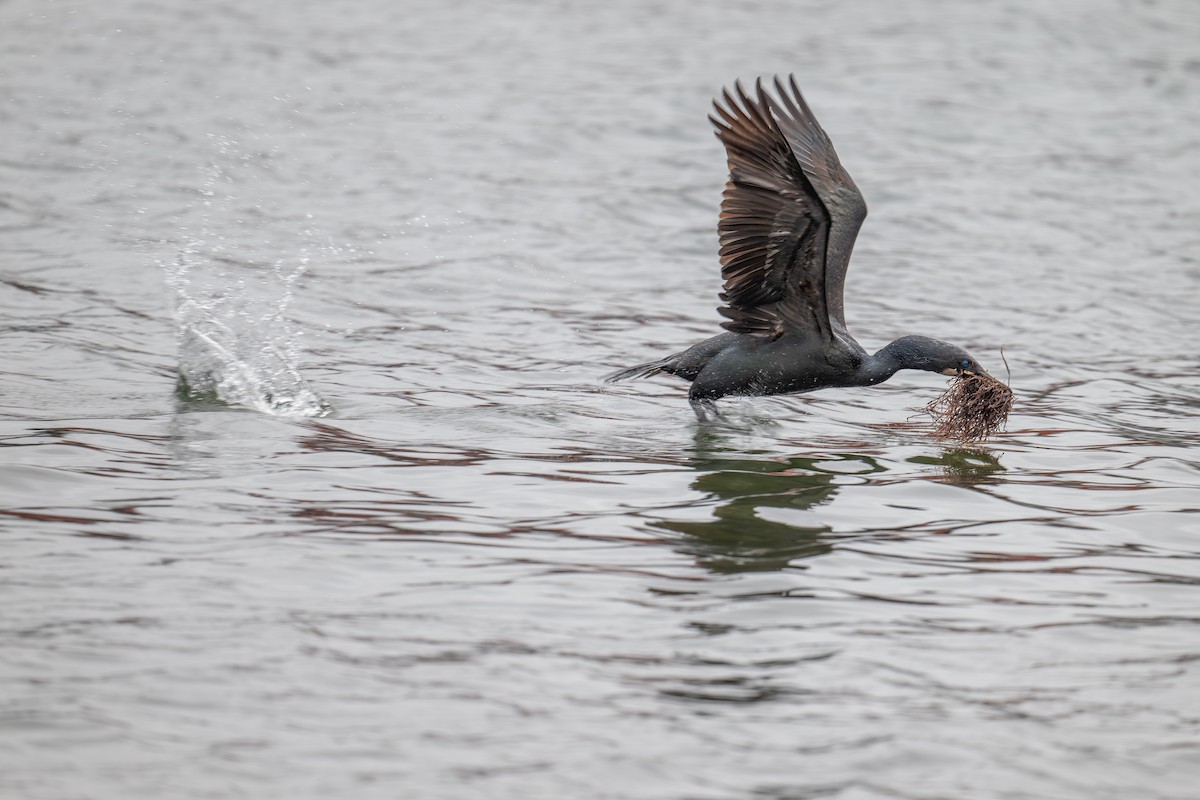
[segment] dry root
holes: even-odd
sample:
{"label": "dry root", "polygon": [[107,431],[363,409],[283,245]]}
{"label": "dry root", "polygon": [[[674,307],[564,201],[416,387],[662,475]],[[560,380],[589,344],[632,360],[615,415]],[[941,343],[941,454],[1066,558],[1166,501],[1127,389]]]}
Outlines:
{"label": "dry root", "polygon": [[1000,430],[1004,426],[1013,403],[1013,391],[1006,385],[990,375],[962,375],[953,379],[949,388],[938,398],[927,405],[926,410],[933,418],[936,436],[966,442],[981,441]]}

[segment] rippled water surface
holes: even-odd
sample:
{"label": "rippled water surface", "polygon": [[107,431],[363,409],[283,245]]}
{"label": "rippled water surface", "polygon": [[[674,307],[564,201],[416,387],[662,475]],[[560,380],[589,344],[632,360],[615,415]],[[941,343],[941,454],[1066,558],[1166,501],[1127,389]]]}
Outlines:
{"label": "rippled water surface", "polygon": [[[18,798],[485,798],[1192,799],[1200,782],[1200,356],[1200,11],[1193,2],[679,2],[537,3],[8,0],[0,4],[0,542],[0,796]],[[871,206],[846,288],[850,326],[869,348],[908,332],[959,342],[1000,375],[1003,344],[1019,400],[1007,432],[973,450],[934,441],[919,410],[944,387],[937,376],[908,372],[875,389],[727,402],[724,426],[698,426],[680,385],[664,380],[609,386],[600,377],[716,332],[715,223],[725,159],[704,118],[721,84],[793,71]],[[176,390],[181,373],[201,398]]]}

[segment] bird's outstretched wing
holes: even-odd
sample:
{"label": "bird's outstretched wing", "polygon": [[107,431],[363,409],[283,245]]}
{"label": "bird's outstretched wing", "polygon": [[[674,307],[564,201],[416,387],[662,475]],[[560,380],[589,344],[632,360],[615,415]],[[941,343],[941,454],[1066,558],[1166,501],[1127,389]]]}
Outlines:
{"label": "bird's outstretched wing", "polygon": [[720,255],[724,283],[720,313],[729,319],[722,325],[732,331],[777,338],[787,332],[817,334],[828,340],[845,331],[842,294],[849,258],[857,232],[866,214],[866,205],[852,180],[841,166],[830,141],[809,110],[793,78],[789,80],[790,91],[776,78],[777,99],[769,94],[758,80],[754,99],[736,84],[737,100],[725,89],[724,104],[713,102],[718,116],[709,117],[727,151],[730,179],[725,187],[719,223]]}

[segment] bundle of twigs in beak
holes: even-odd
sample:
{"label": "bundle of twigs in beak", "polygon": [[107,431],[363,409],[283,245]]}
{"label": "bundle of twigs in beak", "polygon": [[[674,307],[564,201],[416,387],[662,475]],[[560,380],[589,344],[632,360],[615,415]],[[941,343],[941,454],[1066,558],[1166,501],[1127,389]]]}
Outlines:
{"label": "bundle of twigs in beak", "polygon": [[926,410],[931,416],[935,424],[935,435],[941,438],[954,439],[964,442],[981,441],[1000,430],[1004,426],[1013,403],[1013,392],[1006,384],[985,373],[959,375],[953,379],[949,388],[938,398],[927,405]]}

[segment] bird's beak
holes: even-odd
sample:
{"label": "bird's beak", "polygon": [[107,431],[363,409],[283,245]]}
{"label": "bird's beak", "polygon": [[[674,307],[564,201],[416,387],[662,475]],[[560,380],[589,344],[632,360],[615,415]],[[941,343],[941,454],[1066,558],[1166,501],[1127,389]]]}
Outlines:
{"label": "bird's beak", "polygon": [[948,368],[941,371],[941,374],[949,376],[972,376],[979,375],[988,378],[992,377],[986,371],[980,370],[968,370],[956,368]]}

